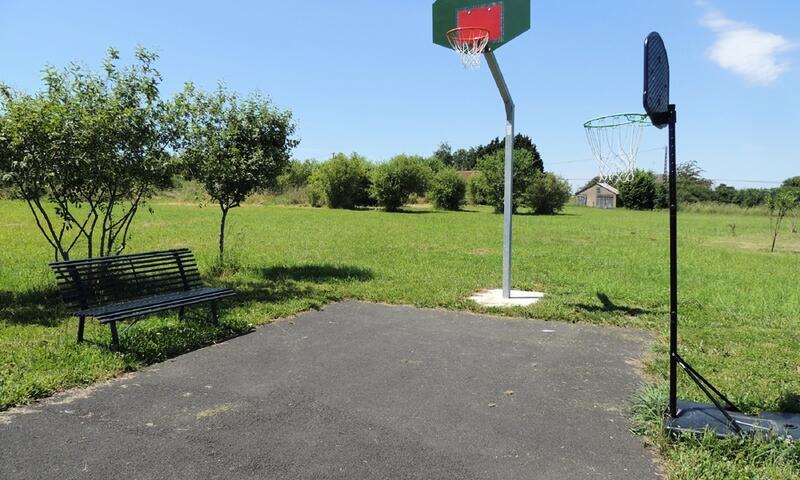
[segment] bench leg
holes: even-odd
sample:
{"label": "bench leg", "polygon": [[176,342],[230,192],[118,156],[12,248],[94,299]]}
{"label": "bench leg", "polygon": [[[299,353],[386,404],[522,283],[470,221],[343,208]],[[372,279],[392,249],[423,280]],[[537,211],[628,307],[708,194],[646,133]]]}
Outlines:
{"label": "bench leg", "polygon": [[180,307],[179,312],[179,319],[180,321],[184,321],[185,319],[185,307]]}
{"label": "bench leg", "polygon": [[111,331],[112,337],[112,343],[111,347],[112,351],[119,351],[119,340],[117,328],[116,321],[113,321],[109,323]]}
{"label": "bench leg", "polygon": [[219,324],[218,311],[218,307],[217,302],[213,302],[212,301],[210,309],[211,307],[212,320],[213,324],[218,326]]}
{"label": "bench leg", "polygon": [[85,316],[80,316],[79,318],[79,322],[77,336],[77,342],[81,344],[84,340],[84,332],[85,320]]}

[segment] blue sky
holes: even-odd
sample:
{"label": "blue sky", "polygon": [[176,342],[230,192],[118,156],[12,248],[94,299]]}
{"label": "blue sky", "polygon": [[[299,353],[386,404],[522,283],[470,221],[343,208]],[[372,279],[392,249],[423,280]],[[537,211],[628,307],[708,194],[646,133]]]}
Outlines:
{"label": "blue sky", "polygon": [[[126,61],[138,44],[159,52],[164,94],[170,96],[189,79],[209,90],[220,80],[238,92],[262,91],[280,106],[294,110],[302,142],[295,153],[298,158],[326,159],[333,152],[358,152],[378,162],[400,152],[428,155],[444,140],[455,148],[472,146],[504,133],[503,107],[488,69],[466,72],[452,53],[431,43],[431,4],[430,0],[370,1],[360,0],[320,1],[126,1],[15,2],[0,0],[0,81],[31,92],[40,88],[41,68],[47,64],[62,66],[73,60],[96,68],[109,45],[121,50]],[[517,106],[517,131],[530,135],[538,145],[547,167],[577,184],[597,174],[581,124],[598,115],[641,110],[642,39],[652,30],[660,31],[668,46],[672,70],[672,100],[679,108],[678,161],[696,160],[711,178],[740,186],[773,186],[742,181],[778,181],[800,173],[798,142],[800,125],[800,2],[795,0],[730,1],[533,0],[533,29],[496,52]],[[639,166],[661,171],[666,132],[648,129],[643,140]]]}

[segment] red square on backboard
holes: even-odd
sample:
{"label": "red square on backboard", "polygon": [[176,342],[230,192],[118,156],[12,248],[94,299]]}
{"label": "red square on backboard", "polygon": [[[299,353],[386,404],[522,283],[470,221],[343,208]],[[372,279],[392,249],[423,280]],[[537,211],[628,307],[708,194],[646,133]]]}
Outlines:
{"label": "red square on backboard", "polygon": [[502,2],[496,2],[479,7],[473,7],[457,11],[457,24],[459,28],[483,28],[490,32],[489,40],[493,42],[503,41],[503,7]]}

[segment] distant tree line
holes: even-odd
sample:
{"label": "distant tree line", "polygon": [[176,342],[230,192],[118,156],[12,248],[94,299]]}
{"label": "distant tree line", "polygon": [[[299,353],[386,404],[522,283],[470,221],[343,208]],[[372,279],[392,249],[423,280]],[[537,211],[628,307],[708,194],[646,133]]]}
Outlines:
{"label": "distant tree line", "polygon": [[[505,140],[497,137],[484,145],[479,145],[468,148],[461,148],[453,152],[451,146],[446,142],[441,143],[433,155],[437,158],[446,166],[450,166],[458,170],[465,171],[469,171],[477,169],[480,160],[499,151],[504,151],[505,147]],[[529,136],[522,134],[517,134],[514,138],[514,149],[526,151],[531,154],[533,161],[533,169],[544,172],[544,165],[535,144]]]}

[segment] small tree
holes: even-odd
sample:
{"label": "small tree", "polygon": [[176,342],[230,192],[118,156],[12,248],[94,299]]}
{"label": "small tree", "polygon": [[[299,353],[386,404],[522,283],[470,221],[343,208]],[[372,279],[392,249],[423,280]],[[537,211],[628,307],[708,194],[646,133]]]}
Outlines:
{"label": "small tree", "polygon": [[794,191],[787,189],[778,189],[771,194],[767,200],[767,205],[769,214],[772,237],[771,253],[775,251],[776,243],[783,221],[787,214],[798,207],[798,195]]}
{"label": "small tree", "polygon": [[435,208],[446,210],[459,210],[465,202],[466,186],[466,182],[456,170],[451,168],[440,170],[434,177],[431,186],[429,194]]}
{"label": "small tree", "polygon": [[618,182],[616,186],[619,190],[620,194],[620,198],[625,208],[636,210],[651,210],[655,207],[656,199],[656,184],[655,177],[651,172],[638,169],[630,180]]}
{"label": "small tree", "polygon": [[152,66],[158,55],[141,48],[136,51],[137,64],[126,68],[118,67],[119,53],[109,48],[102,75],[75,65],[61,71],[49,67],[44,70],[45,91],[32,95],[14,91],[7,87],[0,88],[0,155],[2,159],[3,181],[16,189],[18,196],[26,201],[40,231],[53,249],[55,259],[69,259],[73,248],[80,243],[85,245],[87,257],[119,254],[125,249],[134,217],[154,191],[169,185],[170,171],[168,148],[175,136],[165,117],[165,105],[159,95],[160,73]]}
{"label": "small tree", "polygon": [[373,172],[372,177],[371,195],[378,205],[389,211],[396,211],[409,201],[411,194],[424,195],[433,173],[422,157],[399,155],[387,162],[376,167]]}
{"label": "small tree", "polygon": [[219,235],[219,261],[224,264],[224,247],[226,220],[230,209],[239,207],[246,197],[257,190],[274,186],[277,178],[289,163],[291,150],[299,143],[293,137],[296,128],[290,111],[279,110],[268,99],[256,94],[244,99],[220,85],[214,93],[204,93],[189,82],[182,92],[175,97],[174,108],[175,118],[183,137],[180,152],[187,177],[199,181],[209,196],[219,205],[221,212]]}
{"label": "small tree", "polygon": [[371,182],[370,175],[373,167],[365,158],[355,153],[349,156],[339,153],[330,160],[319,165],[313,172],[309,179],[309,195],[313,206],[318,207],[326,204],[329,208],[340,209],[352,209],[358,206],[369,206],[373,204],[369,194]]}
{"label": "small tree", "polygon": [[543,173],[537,172],[533,177],[532,181],[528,188],[524,193],[524,205],[532,209],[533,212],[538,215],[552,215],[562,210],[569,200],[571,196],[571,189],[569,183],[564,179],[552,173],[548,172]]}
{"label": "small tree", "polygon": [[[505,154],[503,150],[498,150],[493,154],[482,158],[478,163],[478,169],[485,179],[488,187],[486,194],[487,204],[492,205],[497,213],[502,213],[504,208],[505,162]],[[522,204],[523,197],[530,186],[536,173],[539,172],[534,156],[528,150],[514,150],[514,172],[513,185],[514,189],[513,204],[513,210],[515,214],[518,206]]]}

